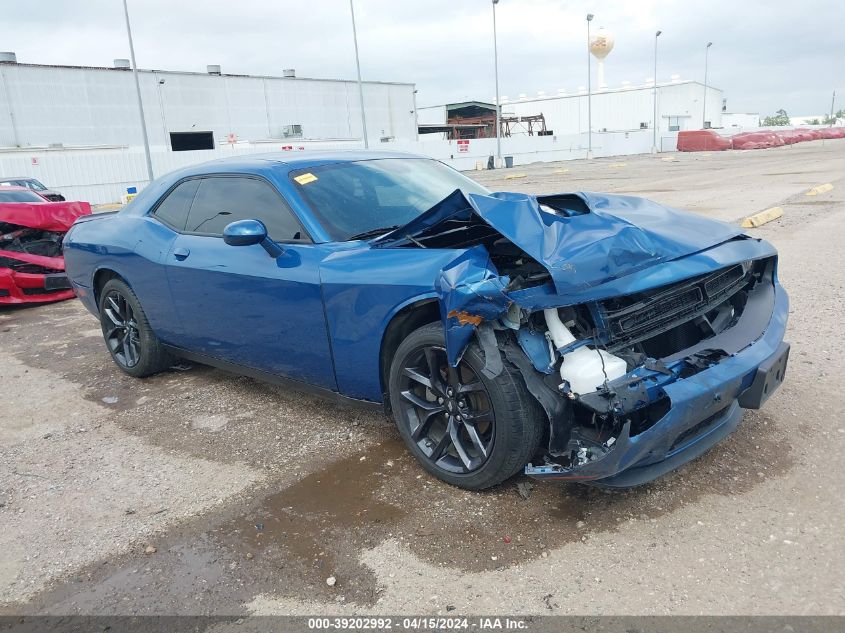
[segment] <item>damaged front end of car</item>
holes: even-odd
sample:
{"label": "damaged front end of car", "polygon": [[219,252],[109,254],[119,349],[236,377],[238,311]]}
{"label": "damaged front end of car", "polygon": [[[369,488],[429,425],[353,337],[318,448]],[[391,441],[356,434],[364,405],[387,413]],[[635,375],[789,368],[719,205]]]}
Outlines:
{"label": "damaged front end of car", "polygon": [[42,303],[72,298],[74,294],[66,274],[62,248],[64,236],[77,218],[91,213],[90,205],[85,202],[57,202],[53,203],[0,203],[0,304]]}
{"label": "damaged front end of car", "polygon": [[673,210],[639,198],[581,193],[534,197],[516,194],[467,195],[457,191],[414,221],[376,240],[373,247],[442,248],[459,249],[454,261],[442,269],[436,282],[449,364],[456,366],[470,341],[476,339],[485,356],[484,373],[493,378],[507,362],[518,368],[530,393],[538,400],[549,422],[543,453],[525,468],[532,477],[577,480],[613,487],[627,487],[647,482],[698,456],[736,428],[743,408],[759,408],[784,379],[789,347],[784,341],[788,297],[776,277],[777,253],[768,242],[747,237],[736,227]]}

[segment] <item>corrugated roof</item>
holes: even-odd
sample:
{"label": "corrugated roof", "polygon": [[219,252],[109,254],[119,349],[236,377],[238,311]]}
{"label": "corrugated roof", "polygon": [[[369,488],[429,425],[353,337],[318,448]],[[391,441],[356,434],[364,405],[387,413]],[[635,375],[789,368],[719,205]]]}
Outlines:
{"label": "corrugated roof", "polygon": [[[148,73],[197,76],[268,79],[276,79],[288,81],[313,81],[326,82],[357,83],[356,79],[339,79],[304,77],[285,77],[278,75],[256,75],[225,73],[215,74],[198,71],[186,71],[155,69],[144,69],[138,68],[138,73]],[[3,66],[59,69],[72,70],[95,70],[119,72],[124,73],[132,71],[127,68],[117,68],[110,66],[93,66],[23,63],[19,62],[0,62]],[[400,82],[361,80],[367,84],[399,85],[406,86],[416,86],[411,82]]]}

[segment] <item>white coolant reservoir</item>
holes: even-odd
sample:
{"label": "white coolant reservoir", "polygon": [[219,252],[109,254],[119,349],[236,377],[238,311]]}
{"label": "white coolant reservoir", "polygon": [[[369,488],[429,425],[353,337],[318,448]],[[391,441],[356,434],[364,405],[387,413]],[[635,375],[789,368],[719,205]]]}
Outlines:
{"label": "white coolant reservoir", "polygon": [[[607,380],[611,381],[624,375],[627,371],[627,366],[625,361],[603,350],[594,349],[587,346],[582,346],[564,355],[560,370],[561,378],[569,383],[571,390],[576,394],[584,394],[593,392]],[[548,329],[555,347],[559,349],[570,344],[576,340],[567,327],[562,323],[556,309],[545,309],[544,314]]]}

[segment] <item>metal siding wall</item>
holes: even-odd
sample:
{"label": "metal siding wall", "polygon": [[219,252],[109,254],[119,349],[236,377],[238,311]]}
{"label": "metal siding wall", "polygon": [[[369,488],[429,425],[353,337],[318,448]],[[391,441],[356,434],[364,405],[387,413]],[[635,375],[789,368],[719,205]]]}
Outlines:
{"label": "metal siding wall", "polygon": [[[360,138],[361,132],[357,82],[350,81],[241,77],[142,71],[140,78],[146,121],[151,145],[158,148],[169,147],[169,131],[212,130],[218,142],[225,141],[229,133],[235,133],[240,140],[260,140],[280,136],[283,126],[301,123],[305,137],[332,139]],[[132,72],[107,69],[61,68],[5,64],[2,68],[9,92],[0,92],[0,146],[15,146],[9,114],[10,107],[15,112],[20,146],[46,146],[54,142],[69,145],[121,145],[140,146],[142,142]],[[371,137],[387,136],[414,139],[414,86],[407,84],[385,84],[364,82],[364,93]]]}
{"label": "metal siding wall", "polygon": [[17,141],[14,128],[10,107],[10,98],[6,91],[6,84],[7,82],[5,69],[6,65],[0,65],[0,147],[13,147],[17,145]]}

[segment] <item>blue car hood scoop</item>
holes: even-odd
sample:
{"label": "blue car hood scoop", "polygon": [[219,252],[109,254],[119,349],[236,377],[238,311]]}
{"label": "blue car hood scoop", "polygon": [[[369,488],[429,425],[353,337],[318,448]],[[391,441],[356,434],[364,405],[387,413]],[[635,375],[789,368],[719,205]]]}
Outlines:
{"label": "blue car hood scoop", "polygon": [[482,221],[539,263],[549,272],[558,293],[565,295],[599,285],[646,268],[703,251],[742,235],[738,227],[674,209],[637,197],[583,192],[536,196],[504,192],[489,195],[465,194],[458,190],[407,224],[375,240],[372,247],[411,246],[465,248],[475,245],[468,235]]}

